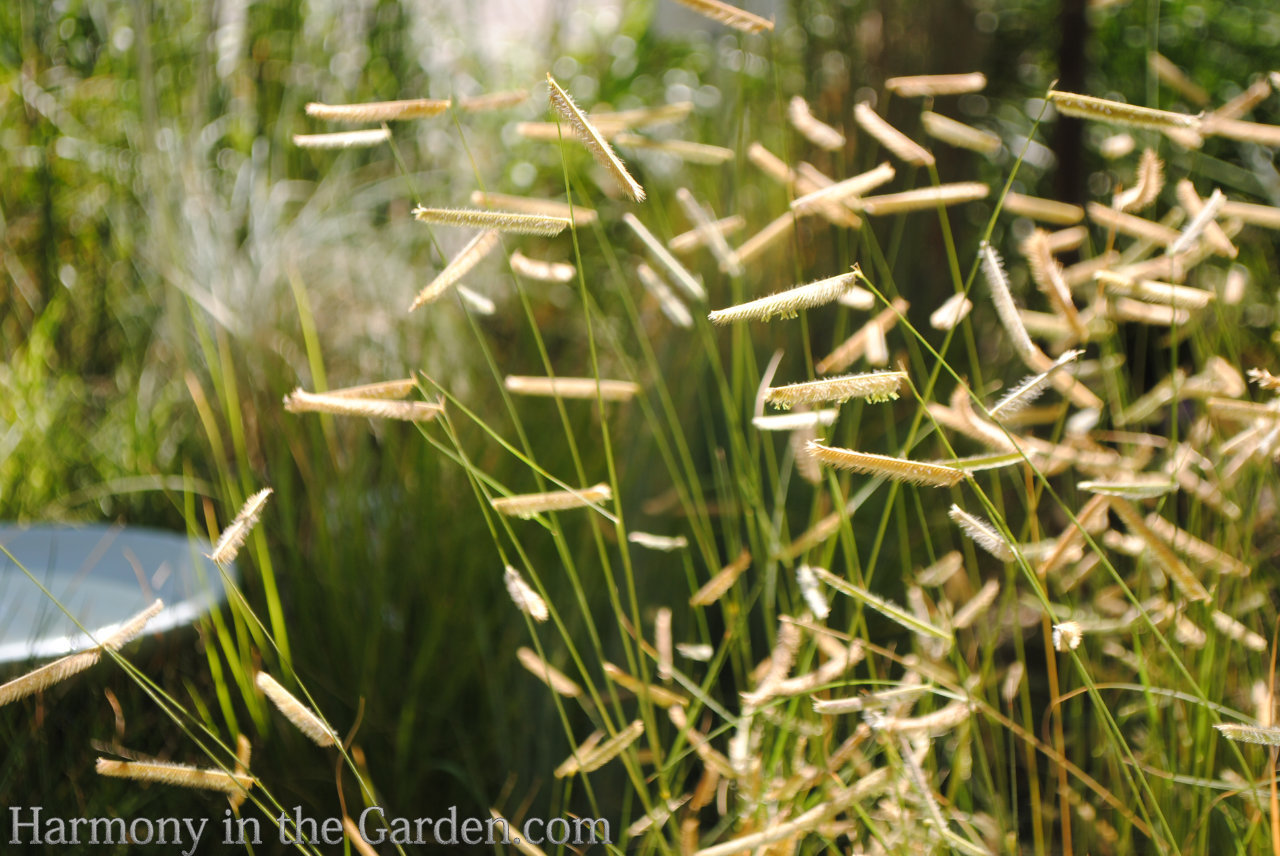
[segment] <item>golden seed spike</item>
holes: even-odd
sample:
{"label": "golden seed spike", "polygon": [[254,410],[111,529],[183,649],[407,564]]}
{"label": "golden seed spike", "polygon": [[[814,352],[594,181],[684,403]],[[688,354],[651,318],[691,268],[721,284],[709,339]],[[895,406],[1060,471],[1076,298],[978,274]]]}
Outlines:
{"label": "golden seed spike", "polygon": [[644,202],[646,192],[630,174],[624,164],[617,156],[608,142],[549,73],[547,77],[551,104],[577,134],[599,164],[609,171],[622,190],[637,202]]}
{"label": "golden seed spike", "polygon": [[414,99],[354,104],[331,105],[315,102],[308,103],[305,108],[306,115],[325,121],[342,122],[375,122],[419,119],[437,115],[450,107],[452,102],[448,99]]}

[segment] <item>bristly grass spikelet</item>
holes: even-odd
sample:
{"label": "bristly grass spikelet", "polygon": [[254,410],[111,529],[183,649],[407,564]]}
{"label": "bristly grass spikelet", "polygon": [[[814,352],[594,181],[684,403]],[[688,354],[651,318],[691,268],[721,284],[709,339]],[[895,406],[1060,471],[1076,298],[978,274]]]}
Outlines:
{"label": "bristly grass spikelet", "polygon": [[695,593],[690,598],[688,603],[692,606],[707,606],[715,602],[727,592],[746,569],[750,566],[752,558],[750,553],[744,548],[735,559],[724,567]]}
{"label": "bristly grass spikelet", "polygon": [[481,294],[461,284],[456,284],[455,288],[458,295],[466,305],[479,314],[487,316],[492,316],[497,312],[497,306],[493,301]]}
{"label": "bristly grass spikelet", "polygon": [[417,387],[417,381],[412,378],[402,378],[388,381],[383,381],[349,387],[337,388],[328,390],[324,395],[366,399],[403,399],[414,391]]}
{"label": "bristly grass spikelet", "polygon": [[796,217],[793,212],[787,211],[767,224],[740,245],[735,252],[738,262],[743,265],[753,261],[769,249],[780,244],[790,236],[796,226]]}
{"label": "bristly grass spikelet", "polygon": [[822,439],[813,426],[806,426],[792,431],[788,437],[788,445],[795,463],[796,471],[804,480],[814,485],[821,484],[823,477],[822,467],[816,459],[807,454],[805,448],[808,442]]}
{"label": "bristly grass spikelet", "polygon": [[952,633],[920,619],[898,605],[876,595],[864,588],[835,575],[820,567],[811,567],[815,576],[830,587],[865,604],[917,634],[942,640],[949,643],[953,641]]}
{"label": "bristly grass spikelet", "polygon": [[571,752],[570,756],[563,761],[553,772],[554,778],[564,778],[580,771],[582,761],[588,757],[594,751],[604,737],[604,732],[596,729],[575,748]]}
{"label": "bristly grass spikelet", "polygon": [[[1176,195],[1180,204],[1192,218],[1192,223],[1201,215],[1206,202],[1200,198],[1192,182],[1185,178],[1178,181],[1175,187]],[[1214,252],[1223,256],[1234,259],[1238,256],[1238,250],[1216,221],[1211,220],[1204,225],[1204,235]],[[1226,206],[1225,196],[1221,208]],[[1222,214],[1220,208],[1217,214]]]}
{"label": "bristly grass spikelet", "polygon": [[1015,560],[1015,554],[1010,544],[1000,532],[987,521],[982,518],[966,512],[954,503],[947,514],[970,539],[989,553],[1004,562],[1011,562]]}
{"label": "bristly grass spikelet", "polygon": [[985,614],[990,606],[995,600],[999,593],[1000,585],[997,580],[993,579],[987,581],[979,591],[968,601],[956,610],[952,618],[952,627],[964,630],[977,621],[979,617]]}
{"label": "bristly grass spikelet", "polygon": [[143,631],[147,622],[163,609],[163,601],[157,600],[136,615],[120,624],[104,627],[92,634],[93,638],[99,640],[99,645],[89,650],[66,656],[0,685],[0,706],[4,705],[48,688],[94,665],[98,662],[103,651],[117,651]]}
{"label": "bristly grass spikelet", "polygon": [[1035,229],[1022,245],[1028,260],[1034,282],[1056,311],[1067,322],[1077,340],[1086,341],[1089,337],[1089,332],[1074,303],[1062,266],[1052,254],[1048,233],[1040,229]]}
{"label": "bristly grass spikelet", "polygon": [[645,191],[629,172],[607,141],[549,73],[547,77],[551,105],[573,129],[598,163],[609,172],[625,194],[637,202],[644,202]]}
{"label": "bristly grass spikelet", "polygon": [[1154,49],[1147,53],[1148,68],[1157,76],[1159,80],[1185,97],[1194,105],[1201,108],[1208,106],[1210,99],[1209,93],[1202,87],[1193,81],[1172,61]]}
{"label": "bristly grass spikelet", "polygon": [[824,375],[834,371],[843,371],[868,352],[869,326],[875,324],[883,335],[888,333],[909,308],[909,303],[900,297],[895,297],[890,304],[882,310],[870,321],[838,346],[829,354],[815,364],[814,369],[817,374]]}
{"label": "bristly grass spikelet", "polygon": [[387,128],[383,128],[320,134],[297,134],[292,137],[293,144],[299,148],[328,149],[371,147],[391,140],[391,131]]}
{"label": "bristly grass spikelet", "polygon": [[1002,210],[1009,213],[1027,217],[1031,219],[1056,225],[1070,226],[1080,222],[1084,217],[1084,210],[1080,206],[1055,200],[1041,198],[1010,191],[1003,197]]}
{"label": "bristly grass spikelet", "polygon": [[1191,600],[1206,602],[1211,601],[1212,597],[1205,587],[1186,565],[1174,553],[1166,543],[1147,526],[1139,512],[1124,498],[1113,496],[1109,498],[1109,506],[1121,520],[1130,533],[1145,542],[1156,562],[1183,595]]}
{"label": "bristly grass spikelet", "polygon": [[641,262],[636,265],[636,271],[644,287],[657,302],[664,315],[674,324],[685,329],[693,328],[694,320],[688,309],[679,299],[668,284],[647,264]]}
{"label": "bristly grass spikelet", "polygon": [[656,611],[654,619],[654,630],[656,655],[659,679],[665,682],[671,680],[674,666],[673,657],[672,612],[669,607],[661,607]]}
{"label": "bristly grass spikelet", "polygon": [[854,115],[857,122],[864,130],[899,159],[914,166],[929,166],[935,163],[933,155],[928,151],[891,125],[876,113],[869,104],[862,102],[855,106]]}
{"label": "bristly grass spikelet", "polygon": [[1009,335],[1016,353],[1030,367],[1038,371],[1051,361],[1030,339],[1013,299],[1001,258],[994,248],[984,240],[979,250],[983,275],[987,282],[999,319]]}
{"label": "bristly grass spikelet", "polygon": [[718,165],[726,163],[734,158],[734,150],[725,147],[679,139],[656,139],[630,133],[619,133],[611,137],[612,143],[623,147],[661,152],[687,162],[706,165]]}
{"label": "bristly grass spikelet", "polygon": [[802,596],[815,618],[821,621],[828,617],[830,608],[822,592],[817,578],[812,568],[806,564],[802,564],[796,567],[796,580]]}
{"label": "bristly grass spikelet", "polygon": [[1280,391],[1280,378],[1268,371],[1258,367],[1254,367],[1247,370],[1247,375],[1252,382],[1256,384],[1259,388],[1274,391]]}
{"label": "bristly grass spikelet", "polygon": [[488,209],[429,208],[417,205],[412,212],[416,221],[445,225],[471,227],[551,237],[559,234],[572,223],[568,217],[557,217],[538,214],[515,213]]}
{"label": "bristly grass spikelet", "polygon": [[886,161],[863,173],[819,188],[795,199],[790,206],[797,214],[805,214],[823,210],[823,206],[861,196],[891,181],[896,175],[894,168]]}
{"label": "bristly grass spikelet", "polygon": [[[741,693],[744,704],[753,708],[758,707],[774,697],[778,685],[786,678],[794,663],[802,640],[802,634],[800,628],[786,616],[781,616],[775,638],[775,642],[763,674],[758,679],[754,688],[750,691]],[[738,757],[731,744],[730,758]]]}
{"label": "bristly grass spikelet", "polygon": [[925,110],[921,115],[922,126],[929,136],[953,146],[970,150],[989,157],[999,152],[1002,146],[1002,142],[999,136],[978,129],[943,115]]}
{"label": "bristly grass spikelet", "polygon": [[1216,629],[1225,636],[1239,643],[1244,647],[1252,651],[1260,653],[1268,649],[1269,643],[1267,639],[1249,629],[1246,625],[1219,610],[1214,610],[1211,615],[1211,619]]}
{"label": "bristly grass spikelet", "polygon": [[1210,114],[1205,117],[1200,127],[1202,133],[1274,148],[1280,146],[1280,126],[1268,124],[1236,120]]}
{"label": "bristly grass spikelet", "polygon": [[800,311],[832,302],[849,290],[862,275],[859,267],[856,263],[851,272],[820,280],[748,302],[709,313],[708,318],[713,323],[721,325],[745,320],[769,321],[772,317],[795,318]]}
{"label": "bristly grass spikelet", "polygon": [[931,713],[913,717],[875,716],[867,716],[868,722],[878,733],[901,735],[915,734],[936,736],[953,730],[970,717],[971,713],[969,705],[962,700],[955,700]]}
{"label": "bristly grass spikelet", "polygon": [[93,649],[63,657],[12,680],[0,686],[0,706],[7,704],[48,688],[95,665],[100,658],[101,648]]}
{"label": "bristly grass spikelet", "polygon": [[964,567],[964,555],[958,550],[952,550],[921,571],[915,580],[922,586],[942,586]]}
{"label": "bristly grass spikelet", "polygon": [[1164,185],[1163,164],[1151,148],[1145,148],[1140,158],[1133,186],[1115,195],[1113,206],[1116,210],[1129,213],[1143,210],[1155,202]]}
{"label": "bristly grass spikelet", "polygon": [[639,531],[628,532],[627,540],[644,548],[664,552],[672,552],[688,548],[688,539],[684,536],[665,536]]}
{"label": "bristly grass spikelet", "polygon": [[99,637],[110,629],[110,634],[100,640],[100,649],[118,652],[123,646],[143,632],[147,623],[165,608],[162,600],[156,599],[148,606],[130,618],[120,624],[115,628],[104,628],[95,635]]}
{"label": "bristly grass spikelet", "polygon": [[829,372],[845,370],[861,357],[869,356],[873,324],[878,330],[878,344],[883,344],[886,349],[889,343],[884,337],[910,307],[901,297],[895,297],[891,303],[849,337],[814,365],[813,369],[820,375],[825,375]]}
{"label": "bristly grass spikelet", "polygon": [[1160,130],[1175,128],[1197,130],[1200,125],[1200,119],[1192,115],[1154,109],[1078,94],[1054,90],[1049,92],[1049,99],[1061,114],[1076,118],[1097,120],[1130,126]]}
{"label": "bristly grass spikelet", "polygon": [[598,211],[578,204],[570,205],[562,201],[519,196],[475,190],[470,194],[470,204],[480,207],[548,217],[572,219],[574,225],[580,228],[594,223],[598,218]]}
{"label": "bristly grass spikelet", "polygon": [[845,146],[846,138],[840,131],[813,116],[808,104],[802,96],[796,95],[789,101],[787,116],[793,127],[814,145],[827,151],[838,151]]}
{"label": "bristly grass spikelet", "polygon": [[538,281],[560,283],[567,283],[572,281],[576,273],[576,268],[572,264],[560,262],[552,262],[530,258],[517,251],[513,251],[508,258],[512,271],[518,275]]}
{"label": "bristly grass spikelet", "polygon": [[676,190],[677,201],[689,220],[701,234],[703,244],[710,248],[717,259],[721,271],[731,276],[742,276],[743,269],[736,255],[729,246],[722,232],[716,229],[712,220],[706,213],[702,206],[687,188],[681,187]]}
{"label": "bristly grass spikelet", "polygon": [[210,790],[231,794],[241,793],[253,787],[256,779],[246,774],[231,773],[218,769],[203,769],[192,766],[174,763],[127,761],[98,758],[94,767],[99,775],[187,788]]}
{"label": "bristly grass spikelet", "polygon": [[868,364],[877,367],[881,367],[888,364],[890,356],[888,343],[884,328],[873,319],[865,324],[861,329],[865,344],[865,357]]}
{"label": "bristly grass spikelet", "polygon": [[685,658],[697,662],[708,662],[714,654],[714,650],[711,645],[703,643],[676,643],[675,650]]}
{"label": "bristly grass spikelet", "polygon": [[591,506],[608,501],[612,498],[612,490],[608,484],[602,483],[576,491],[558,491],[510,496],[490,499],[490,504],[497,512],[510,516],[516,516],[527,519],[540,512],[572,509]]}
{"label": "bristly grass spikelet", "polygon": [[1178,238],[1169,246],[1167,251],[1169,255],[1177,255],[1190,249],[1193,245],[1207,230],[1221,212],[1226,202],[1226,198],[1220,189],[1215,189],[1200,209],[1183,229]]}
{"label": "bristly grass spikelet", "polygon": [[642,720],[636,719],[614,736],[603,742],[590,751],[584,751],[585,745],[579,748],[577,768],[574,772],[588,773],[598,769],[621,753],[644,732],[644,725]]}
{"label": "bristly grass spikelet", "polygon": [[1252,203],[1229,200],[1224,205],[1221,213],[1223,217],[1238,219],[1245,223],[1273,230],[1280,230],[1280,208]]}
{"label": "bristly grass spikelet", "polygon": [[1144,474],[1119,479],[1103,480],[1099,479],[1077,482],[1077,488],[1101,495],[1131,499],[1152,499],[1168,494],[1178,489],[1178,483],[1167,475],[1161,474]]}
{"label": "bristly grass spikelet", "polygon": [[954,467],[826,446],[812,441],[805,446],[808,453],[822,463],[835,468],[851,470],[858,473],[888,478],[897,481],[924,486],[945,487],[953,486],[967,477],[967,473]]}
{"label": "bristly grass spikelet", "polygon": [[517,649],[517,658],[523,667],[540,680],[544,682],[552,691],[560,695],[571,698],[581,696],[583,691],[579,685],[537,655],[531,648],[521,647]]}
{"label": "bristly grass spikelet", "polygon": [[1056,651],[1063,652],[1077,649],[1081,643],[1083,636],[1083,629],[1079,622],[1073,621],[1066,621],[1053,626],[1051,638],[1053,646]]}
{"label": "bristly grass spikelet", "polygon": [[661,262],[677,283],[690,297],[704,303],[707,298],[706,292],[702,285],[667,249],[633,213],[627,211],[623,216],[623,220],[641,240],[657,260]]}
{"label": "bristly grass spikelet", "polygon": [[1099,225],[1123,234],[1166,247],[1176,241],[1180,233],[1169,226],[1134,215],[1121,212],[1109,206],[1096,202],[1087,202],[1086,208],[1089,218]]}
{"label": "bristly grass spikelet", "polygon": [[[692,794],[686,794],[679,797],[673,797],[645,814],[625,829],[623,834],[624,840],[635,839],[643,835],[656,825],[660,827],[668,821],[673,813],[677,811],[690,801]],[[690,744],[696,746],[691,738]]]}
{"label": "bristly grass spikelet", "polygon": [[337,736],[316,714],[304,705],[266,672],[258,672],[255,679],[256,685],[292,724],[302,733],[319,746],[324,747],[335,745]]}
{"label": "bristly grass spikelet", "polygon": [[1136,143],[1132,135],[1124,132],[1119,132],[1106,137],[1099,145],[1099,153],[1108,160],[1117,160],[1130,154],[1136,148]]}
{"label": "bristly grass spikelet", "polygon": [[986,198],[991,190],[986,184],[978,182],[958,182],[948,184],[850,200],[850,206],[857,210],[873,216],[886,216],[895,214],[934,209],[939,205],[947,206],[960,204]]}
{"label": "bristly grass spikelet", "polygon": [[1186,531],[1154,512],[1147,515],[1144,522],[1155,534],[1177,551],[1221,575],[1248,577],[1252,572],[1252,567],[1234,556],[1219,549]]}
{"label": "bristly grass spikelet", "polygon": [[927,97],[973,93],[978,92],[985,88],[987,81],[986,76],[980,72],[966,73],[907,76],[892,77],[885,81],[885,88],[902,97]]}
{"label": "bristly grass spikelet", "polygon": [[311,393],[297,388],[283,399],[285,411],[292,413],[323,413],[335,415],[379,419],[389,419],[413,422],[426,422],[435,419],[443,410],[443,404],[429,402],[390,400],[383,398],[361,398],[353,394]]}
{"label": "bristly grass spikelet", "polygon": [[540,377],[509,375],[503,380],[507,391],[523,395],[594,400],[598,397],[606,401],[629,401],[641,391],[639,384],[629,381],[587,378],[559,377]]}
{"label": "bristly grass spikelet", "polygon": [[[1088,227],[1081,225],[1073,225],[1062,229],[1046,233],[1046,243],[1050,252],[1056,254],[1067,252],[1081,248],[1089,234]],[[1111,254],[1103,254],[1087,261],[1086,265],[1096,265],[1101,267],[1113,264],[1118,260],[1118,254],[1113,258]],[[1078,208],[1079,216],[1072,221],[1076,223],[1085,216],[1083,208]],[[1083,275],[1076,274],[1080,277],[1072,284],[1078,284],[1084,281]],[[1021,246],[1024,256],[1027,251],[1025,239]],[[1085,268],[1075,268],[1076,272]]]}
{"label": "bristly grass spikelet", "polygon": [[305,108],[306,115],[325,121],[340,122],[375,122],[409,120],[436,116],[449,108],[452,102],[448,99],[414,99],[354,104],[332,105],[315,102],[308,103]]}
{"label": "bristly grass spikelet", "polygon": [[272,492],[272,488],[264,488],[248,498],[231,524],[225,528],[208,557],[217,564],[226,565],[232,561],[259,518],[268,498]]}
{"label": "bristly grass spikelet", "polygon": [[435,301],[450,287],[455,284],[464,276],[499,243],[500,233],[496,230],[490,229],[475,236],[417,296],[407,310],[411,313],[424,304]]}
{"label": "bristly grass spikelet", "polygon": [[872,309],[876,305],[877,299],[874,293],[866,289],[856,286],[850,286],[835,299],[838,304],[854,309],[866,311]]}
{"label": "bristly grass spikelet", "polygon": [[1234,97],[1213,111],[1211,115],[1216,118],[1238,119],[1243,117],[1251,112],[1271,95],[1274,87],[1280,88],[1280,72],[1272,71],[1267,78],[1259,78]]}
{"label": "bristly grass spikelet", "polygon": [[752,421],[753,426],[759,430],[768,431],[792,431],[822,427],[828,427],[834,423],[839,413],[838,408],[831,408],[808,411],[800,411],[789,413],[755,416]]}
{"label": "bristly grass spikelet", "polygon": [[1051,378],[1052,373],[1080,357],[1085,351],[1078,349],[1065,351],[1045,372],[1027,377],[1002,397],[988,412],[993,419],[1001,416],[1007,417],[1025,408],[1041,394]]}
{"label": "bristly grass spikelet", "polygon": [[[236,764],[233,773],[238,776],[248,775],[249,771],[252,752],[252,743],[244,734],[237,735]],[[233,813],[238,811],[248,797],[248,789],[229,795],[229,803]]]}
{"label": "bristly grass spikelet", "polygon": [[1221,723],[1213,726],[1225,737],[1234,741],[1251,743],[1276,747],[1280,745],[1280,727],[1264,727],[1230,723]]}
{"label": "bristly grass spikelet", "polygon": [[972,311],[973,303],[962,293],[956,293],[949,298],[930,315],[930,326],[938,330],[950,330],[957,326]]}
{"label": "bristly grass spikelet", "polygon": [[601,664],[605,676],[614,683],[638,697],[647,697],[654,705],[665,708],[688,705],[689,701],[688,697],[656,685],[647,683],[626,672],[611,662],[605,661]]}
{"label": "bristly grass spikelet", "polygon": [[1210,415],[1216,419],[1243,422],[1250,422],[1256,420],[1264,420],[1268,422],[1280,420],[1280,409],[1277,409],[1275,400],[1269,404],[1261,404],[1249,401],[1220,397],[1209,397],[1205,403]]}
{"label": "bristly grass spikelet", "polygon": [[765,392],[765,401],[781,409],[788,409],[801,404],[816,404],[828,402],[844,402],[854,398],[863,398],[873,403],[880,403],[896,399],[901,385],[907,378],[906,373],[901,371],[881,371],[868,373],[846,375],[770,388]]}
{"label": "bristly grass spikelet", "polygon": [[743,32],[755,33],[774,30],[774,22],[731,5],[720,0],[675,0],[679,3],[708,18]]}
{"label": "bristly grass spikelet", "polygon": [[[748,146],[747,153],[748,159],[768,176],[779,183],[792,188],[796,194],[809,195],[835,183],[810,165],[803,163],[794,170],[756,140]],[[834,224],[846,228],[856,229],[861,227],[861,218],[846,207],[835,202],[820,200],[814,203],[817,212]],[[782,228],[779,222],[784,218],[778,218],[762,230],[757,243],[763,242],[765,234],[773,235]],[[744,246],[738,250],[744,261],[748,256]]]}
{"label": "bristly grass spikelet", "polygon": [[[667,242],[667,247],[673,252],[683,254],[692,252],[704,245],[705,241],[701,229],[695,228],[674,236]],[[747,221],[740,215],[735,214],[713,221],[710,227],[725,236],[738,231],[745,227]]]}
{"label": "bristly grass spikelet", "polygon": [[619,129],[632,129],[660,125],[667,125],[681,122],[688,117],[693,110],[695,104],[689,99],[651,106],[642,106],[629,109],[594,112],[591,117],[593,122],[602,130],[605,125]]}
{"label": "bristly grass spikelet", "polygon": [[546,603],[536,591],[526,582],[517,569],[507,564],[504,571],[504,582],[512,600],[520,610],[538,622],[545,622],[549,617],[549,613]]}

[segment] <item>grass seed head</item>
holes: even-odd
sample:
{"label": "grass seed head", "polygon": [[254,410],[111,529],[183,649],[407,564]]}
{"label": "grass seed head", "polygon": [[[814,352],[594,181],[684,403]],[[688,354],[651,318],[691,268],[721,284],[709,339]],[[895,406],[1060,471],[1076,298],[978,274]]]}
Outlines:
{"label": "grass seed head", "polygon": [[548,72],[547,80],[551,105],[570,126],[579,137],[597,162],[608,171],[625,194],[637,202],[644,202],[646,195],[644,189],[635,180],[605,138]]}
{"label": "grass seed head", "polygon": [[450,107],[452,102],[448,99],[414,99],[406,100],[337,105],[330,105],[314,102],[306,104],[305,111],[307,115],[324,121],[341,122],[373,122],[400,121],[432,117],[441,113]]}
{"label": "grass seed head", "polygon": [[520,610],[538,622],[545,622],[549,617],[549,612],[545,602],[541,597],[524,579],[517,569],[507,564],[504,571],[504,581],[511,599]]}
{"label": "grass seed head", "polygon": [[208,557],[216,563],[222,565],[230,564],[247,538],[249,533],[256,524],[268,499],[272,492],[272,488],[264,488],[247,499],[235,519],[222,533]]}
{"label": "grass seed head", "polygon": [[257,686],[287,719],[302,733],[321,747],[333,746],[337,741],[337,736],[315,713],[303,704],[266,672],[258,672],[255,681]]}

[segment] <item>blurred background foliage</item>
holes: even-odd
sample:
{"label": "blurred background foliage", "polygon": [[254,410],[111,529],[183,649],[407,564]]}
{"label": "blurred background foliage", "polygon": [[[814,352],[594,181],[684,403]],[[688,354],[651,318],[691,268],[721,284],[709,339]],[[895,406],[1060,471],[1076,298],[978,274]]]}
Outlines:
{"label": "blurred background foliage", "polygon": [[[423,371],[461,397],[493,388],[459,312],[403,314],[404,305],[464,240],[441,232],[438,246],[406,215],[414,202],[460,206],[473,188],[556,197],[563,189],[559,150],[519,139],[514,122],[546,117],[538,95],[510,111],[396,127],[407,176],[384,149],[336,153],[297,150],[290,135],[318,130],[302,105],[472,94],[537,86],[549,69],[586,105],[634,106],[692,99],[698,108],[681,136],[736,148],[738,163],[697,173],[695,192],[755,221],[779,189],[746,179],[745,144],[760,136],[785,151],[781,111],[796,92],[850,129],[853,103],[883,96],[882,81],[893,75],[984,70],[988,91],[958,100],[957,115],[1014,142],[1027,138],[1064,55],[1079,55],[1082,91],[1177,110],[1201,110],[1154,82],[1146,57],[1155,46],[1222,104],[1271,67],[1280,39],[1280,14],[1272,1],[1096,3],[1002,0],[875,2],[797,1],[775,9],[779,27],[770,39],[734,35],[669,3],[329,2],[14,0],[0,5],[0,343],[0,515],[11,519],[109,520],[210,534],[260,485],[277,491],[257,537],[240,562],[249,601],[280,637],[282,652],[341,728],[363,717],[358,740],[389,806],[481,812],[497,803],[516,813],[548,805],[552,770],[569,748],[544,689],[515,665],[513,650],[527,635],[513,614],[465,477],[409,427],[287,416],[279,401],[292,388],[348,385]],[[188,762],[192,752],[128,681],[105,674],[1,711],[0,803],[76,806],[83,815],[157,798],[93,780],[91,739]],[[178,639],[151,660],[165,685],[229,741],[242,729],[262,748],[254,769],[281,770],[282,800],[336,815],[331,768],[295,735],[272,727],[252,695],[227,690],[259,663],[262,640],[236,616],[227,631]],[[1280,202],[1280,180],[1269,152],[1215,139],[1191,157],[1262,201]],[[485,322],[499,366],[538,374],[535,351],[501,315]],[[1041,126],[1017,187],[1053,196],[1053,133]],[[1003,181],[1013,164],[1008,151],[993,163],[945,155],[938,168],[947,180]],[[674,165],[660,156],[635,156],[660,222],[669,209]],[[583,366],[580,328],[547,324],[553,365]],[[1088,147],[1078,169],[1092,192],[1122,180]],[[522,490],[518,469],[475,443],[478,465]],[[1086,22],[1084,41],[1060,45],[1064,14]],[[647,440],[622,453],[633,468],[654,456]],[[940,242],[927,241],[917,265],[939,264]],[[567,451],[542,459],[548,469],[569,472]],[[887,116],[915,134],[914,118],[889,106]],[[510,284],[494,283],[494,298],[515,308]],[[1277,123],[1274,97],[1252,118]],[[1274,245],[1253,246],[1274,271]],[[676,349],[662,357],[681,367],[690,357]]]}

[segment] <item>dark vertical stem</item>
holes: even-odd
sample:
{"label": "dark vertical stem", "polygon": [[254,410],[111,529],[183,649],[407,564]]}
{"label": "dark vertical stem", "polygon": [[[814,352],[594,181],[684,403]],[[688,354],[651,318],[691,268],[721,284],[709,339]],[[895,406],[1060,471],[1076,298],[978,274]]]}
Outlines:
{"label": "dark vertical stem", "polygon": [[[1085,49],[1088,36],[1088,25],[1086,15],[1086,0],[1062,0],[1059,21],[1060,35],[1057,88],[1071,92],[1085,92]],[[1059,116],[1053,136],[1053,149],[1058,162],[1055,191],[1058,199],[1083,205],[1085,189],[1082,172],[1083,137],[1083,122],[1078,119]]]}

